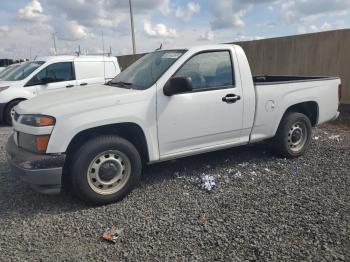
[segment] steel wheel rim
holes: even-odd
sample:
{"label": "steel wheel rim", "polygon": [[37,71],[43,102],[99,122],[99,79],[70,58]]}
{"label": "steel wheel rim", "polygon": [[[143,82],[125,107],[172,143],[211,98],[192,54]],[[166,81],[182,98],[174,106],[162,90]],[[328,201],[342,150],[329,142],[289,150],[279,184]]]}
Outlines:
{"label": "steel wheel rim", "polygon": [[10,115],[11,119],[13,119],[15,115],[15,111],[13,106],[10,111]]}
{"label": "steel wheel rim", "polygon": [[287,135],[287,142],[289,147],[292,152],[297,153],[301,151],[305,145],[307,141],[308,136],[308,132],[306,124],[302,122],[295,122],[291,127]]}
{"label": "steel wheel rim", "polygon": [[119,191],[124,187],[128,180],[131,174],[131,164],[129,158],[123,153],[117,150],[110,150],[99,154],[93,159],[89,165],[88,169],[87,174],[88,183],[91,189],[95,192],[102,195],[110,195],[115,193]]}

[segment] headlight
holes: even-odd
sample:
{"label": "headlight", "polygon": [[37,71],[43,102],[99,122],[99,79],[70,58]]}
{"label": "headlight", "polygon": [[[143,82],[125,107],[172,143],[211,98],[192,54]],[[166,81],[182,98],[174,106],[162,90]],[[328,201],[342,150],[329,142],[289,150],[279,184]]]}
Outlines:
{"label": "headlight", "polygon": [[38,115],[23,115],[19,118],[19,122],[22,124],[37,127],[51,126],[55,125],[55,118],[50,116]]}
{"label": "headlight", "polygon": [[0,87],[0,92],[5,90],[9,88],[11,86],[2,86],[4,87]]}

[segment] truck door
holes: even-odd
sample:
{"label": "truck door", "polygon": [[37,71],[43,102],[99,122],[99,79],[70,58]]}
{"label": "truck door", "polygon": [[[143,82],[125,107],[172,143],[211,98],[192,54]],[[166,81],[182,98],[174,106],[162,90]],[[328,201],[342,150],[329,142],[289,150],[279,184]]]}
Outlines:
{"label": "truck door", "polygon": [[239,140],[242,127],[243,108],[242,89],[239,83],[237,84],[236,78],[239,78],[239,73],[235,72],[232,60],[232,54],[230,50],[214,50],[195,54],[183,64],[174,76],[186,76],[192,79],[193,87],[193,91],[186,93],[169,96],[165,96],[162,92],[158,92],[158,104],[157,108],[159,148],[161,157],[174,154],[180,154],[189,151],[198,150],[212,147],[221,146],[237,143]]}
{"label": "truck door", "polygon": [[55,91],[61,89],[71,88],[76,85],[75,76],[72,62],[61,62],[57,63],[49,65],[34,76],[30,81],[30,86],[36,86],[38,94],[42,94],[48,92]]}

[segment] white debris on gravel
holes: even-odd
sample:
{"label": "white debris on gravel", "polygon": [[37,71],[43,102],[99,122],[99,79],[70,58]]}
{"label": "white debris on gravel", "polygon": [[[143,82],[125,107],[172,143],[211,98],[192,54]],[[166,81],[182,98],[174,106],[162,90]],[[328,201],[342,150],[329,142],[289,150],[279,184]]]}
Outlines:
{"label": "white debris on gravel", "polygon": [[236,171],[235,170],[231,168],[229,169],[228,170],[228,174],[232,174]]}
{"label": "white debris on gravel", "polygon": [[240,164],[237,165],[241,167],[246,167],[250,164],[248,162],[244,162]]}
{"label": "white debris on gravel", "polygon": [[197,179],[197,183],[200,188],[209,192],[214,190],[216,189],[216,185],[215,178],[213,176],[209,175],[207,175],[203,173],[204,174],[199,175],[199,177]]}
{"label": "white debris on gravel", "polygon": [[329,136],[330,141],[331,140],[334,140],[338,142],[340,141],[340,135],[333,135]]}
{"label": "white debris on gravel", "polygon": [[237,171],[234,175],[234,177],[239,178],[243,177],[242,176],[242,173],[239,171]]}

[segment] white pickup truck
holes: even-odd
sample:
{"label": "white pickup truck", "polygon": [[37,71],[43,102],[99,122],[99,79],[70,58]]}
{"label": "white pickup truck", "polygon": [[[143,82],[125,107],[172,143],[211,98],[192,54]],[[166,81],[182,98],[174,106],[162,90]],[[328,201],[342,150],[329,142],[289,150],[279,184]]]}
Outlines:
{"label": "white pickup truck", "polygon": [[106,85],[98,85],[87,88],[72,89],[39,96],[21,103],[16,107],[13,121],[14,131],[7,144],[7,157],[14,173],[32,185],[36,190],[45,193],[59,193],[62,184],[67,185],[80,198],[90,203],[103,204],[119,200],[129,193],[140,179],[143,163],[150,164],[157,162],[271,139],[278,153],[285,157],[297,157],[303,154],[310,142],[313,126],[337,118],[339,98],[341,94],[341,83],[338,77],[325,77],[261,76],[253,77],[245,54],[241,47],[234,45],[213,45],[180,50],[161,50],[146,55],[133,64]]}

